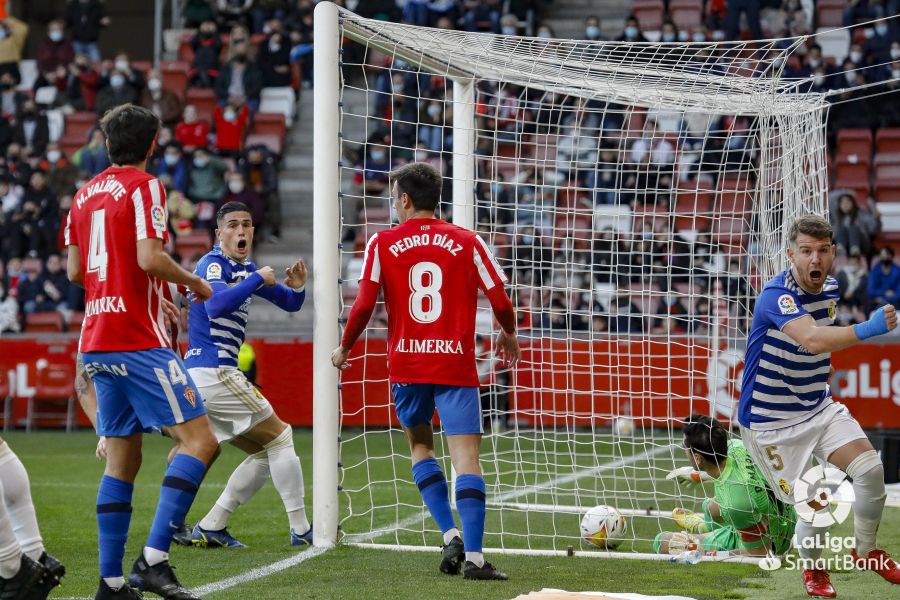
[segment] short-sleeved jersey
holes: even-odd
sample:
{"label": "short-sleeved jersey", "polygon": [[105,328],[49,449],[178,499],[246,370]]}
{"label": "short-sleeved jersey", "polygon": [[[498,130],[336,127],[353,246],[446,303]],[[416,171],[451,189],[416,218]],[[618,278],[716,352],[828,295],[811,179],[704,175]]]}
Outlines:
{"label": "short-sleeved jersey", "polygon": [[809,293],[802,289],[788,269],[771,280],[764,287],[756,304],[747,345],[739,406],[739,420],[742,426],[755,430],[771,430],[791,426],[809,419],[822,410],[832,401],[827,384],[831,366],[829,353],[812,354],[781,331],[787,323],[808,314],[812,316],[817,326],[831,326],[834,322],[839,294],[837,281],[832,277],[827,277],[821,293]]}
{"label": "short-sleeved jersey", "polygon": [[[188,369],[199,368],[237,367],[239,350],[244,340],[249,308],[253,297],[251,294],[234,312],[215,318],[210,318],[204,302],[191,302],[188,325],[189,348],[185,356],[185,364]],[[258,269],[251,261],[241,263],[225,256],[217,246],[197,263],[195,274],[212,283],[224,283],[230,287],[239,283]]]}
{"label": "short-sleeved jersey", "polygon": [[165,282],[141,270],[137,260],[137,244],[140,240],[155,238],[164,242],[168,239],[165,189],[160,182],[150,174],[131,167],[110,167],[92,179],[76,193],[65,227],[66,245],[78,245],[85,290],[85,317],[82,330],[80,351],[84,352],[101,351],[131,351],[170,346],[171,342],[160,303]]}
{"label": "short-sleeved jersey", "polygon": [[735,528],[740,536],[742,545],[747,548],[755,548],[763,545],[766,539],[770,540],[775,553],[780,554],[788,551],[796,522],[796,514],[793,507],[778,501],[769,491],[764,478],[740,440],[734,439],[728,442],[728,448],[726,465],[714,484],[715,498],[719,506],[723,522]]}
{"label": "short-sleeved jersey", "polygon": [[369,280],[382,286],[388,315],[388,360],[390,381],[397,383],[427,383],[464,386],[479,386],[474,347],[476,307],[479,288],[485,292],[506,283],[507,278],[483,240],[472,231],[439,219],[416,218],[371,236],[366,247],[360,280]]}

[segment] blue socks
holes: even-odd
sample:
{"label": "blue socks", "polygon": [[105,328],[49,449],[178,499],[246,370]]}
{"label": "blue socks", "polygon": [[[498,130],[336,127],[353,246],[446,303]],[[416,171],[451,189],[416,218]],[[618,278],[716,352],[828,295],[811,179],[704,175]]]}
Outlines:
{"label": "blue socks", "polygon": [[167,468],[162,485],[156,514],[146,544],[150,548],[167,553],[170,547],[173,533],[183,521],[195,497],[198,488],[207,468],[203,462],[187,454],[177,454]]}
{"label": "blue socks", "polygon": [[106,578],[123,576],[123,561],[132,511],[131,502],[134,488],[133,484],[105,475],[101,479],[96,502],[96,508],[98,527],[98,540],[100,571],[100,576]]}
{"label": "blue socks", "polygon": [[456,527],[449,500],[449,488],[444,474],[435,458],[430,458],[417,462],[412,467],[412,473],[421,495],[432,516],[443,533]]}
{"label": "blue socks", "polygon": [[464,474],[458,476],[456,480],[456,503],[462,527],[463,541],[466,553],[482,553],[486,511],[486,489],[484,479],[480,475]]}

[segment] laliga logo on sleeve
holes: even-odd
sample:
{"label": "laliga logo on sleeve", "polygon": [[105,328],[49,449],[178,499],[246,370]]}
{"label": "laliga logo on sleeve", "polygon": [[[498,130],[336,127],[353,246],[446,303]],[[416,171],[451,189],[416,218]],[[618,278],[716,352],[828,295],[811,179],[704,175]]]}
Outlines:
{"label": "laliga logo on sleeve", "polygon": [[779,297],[777,302],[780,312],[785,315],[798,313],[799,309],[793,297],[789,294],[784,294]]}
{"label": "laliga logo on sleeve", "polygon": [[[853,488],[844,472],[834,467],[823,468],[820,464],[808,470],[796,483],[793,495],[796,502],[795,509],[800,518],[816,527],[826,527],[844,522],[849,515],[855,496]],[[817,503],[823,508],[817,511],[808,504],[811,500]]]}

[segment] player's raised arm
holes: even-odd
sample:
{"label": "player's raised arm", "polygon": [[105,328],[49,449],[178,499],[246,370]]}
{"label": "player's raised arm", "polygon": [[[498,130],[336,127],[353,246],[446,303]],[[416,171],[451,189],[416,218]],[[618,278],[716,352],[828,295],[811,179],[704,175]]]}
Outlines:
{"label": "player's raised arm", "polygon": [[381,267],[379,254],[378,233],[372,236],[367,244],[364,255],[364,260],[359,280],[359,293],[351,309],[340,346],[335,349],[332,354],[332,363],[336,368],[343,369],[350,367],[347,360],[353,345],[365,329],[374,311],[381,286]]}
{"label": "player's raised arm", "polygon": [[308,275],[307,269],[304,260],[300,259],[285,270],[285,277],[283,283],[257,289],[254,294],[264,298],[288,312],[296,312],[300,310],[305,300],[305,285]]}
{"label": "player's raised arm", "polygon": [[875,336],[886,334],[896,328],[897,324],[896,308],[889,304],[874,311],[867,321],[849,326],[833,326],[823,327],[817,326],[813,318],[807,315],[790,322],[782,330],[796,342],[814,354],[838,351]]}

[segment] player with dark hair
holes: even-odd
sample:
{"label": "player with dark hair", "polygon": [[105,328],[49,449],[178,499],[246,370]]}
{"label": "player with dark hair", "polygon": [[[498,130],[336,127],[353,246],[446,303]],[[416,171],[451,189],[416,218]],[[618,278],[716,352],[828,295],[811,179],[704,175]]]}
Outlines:
{"label": "player with dark hair", "polygon": [[149,537],[129,576],[129,584],[173,600],[189,600],[197,597],[179,583],[167,559],[173,533],[187,514],[203,476],[218,447],[197,390],[173,349],[165,324],[162,288],[169,282],[186,286],[202,301],[213,293],[208,283],[178,266],[162,249],[168,235],[164,186],[145,170],[161,123],[150,110],[126,104],[108,112],[101,121],[112,165],[77,191],[64,232],[69,249],[67,270],[70,280],[86,289],[86,309],[79,350],[86,370],[97,390],[97,433],[107,437],[107,463],[97,496],[100,572],[97,599],[137,598],[141,595],[124,581],[122,564],[131,516],[134,481],[141,464],[142,432],[147,429],[167,427],[180,449],[167,468]]}
{"label": "player with dark hair", "polygon": [[856,547],[850,552],[859,567],[874,571],[891,583],[900,584],[900,566],[875,545],[886,496],[883,464],[862,429],[843,404],[834,402],[827,382],[831,368],[830,354],[892,330],[898,325],[894,306],[888,305],[873,312],[866,322],[850,326],[834,326],[839,291],[837,281],[829,275],[836,255],[831,224],[820,216],[808,215],[797,219],[790,228],[787,255],[792,266],[766,283],[756,303],[747,345],[738,414],[743,442],[775,494],[795,507],[799,517],[796,531],[806,590],[810,596],[835,597],[836,593],[818,559],[824,546],[822,537],[828,528],[818,524],[833,521],[830,513],[816,520],[818,512],[828,513],[828,502],[814,496],[802,498],[794,486],[810,465],[813,456],[840,469],[850,477],[855,495],[853,506]]}
{"label": "player with dark hair", "polygon": [[[479,288],[486,294],[501,328],[497,343],[498,356],[511,366],[520,360],[514,309],[504,288],[507,278],[484,242],[476,233],[435,218],[443,182],[439,173],[427,163],[411,163],[391,173],[393,206],[401,224],[371,236],[366,247],[358,297],[351,310],[341,344],[332,354],[332,363],[339,369],[347,368],[350,351],[370,319],[382,286],[388,315],[388,354],[389,376],[397,416],[409,440],[412,462],[412,473],[424,501],[444,536],[441,572],[458,575],[465,556],[464,577],[468,579],[508,579],[483,558],[482,547],[486,509],[485,484],[478,459],[483,431],[475,357],[475,320]],[[436,407],[447,435],[452,463],[457,473],[456,498],[462,529],[461,539],[449,504],[447,480],[435,457],[432,420]]]}
{"label": "player with dark hair", "polygon": [[272,267],[257,267],[249,258],[253,247],[254,229],[249,209],[244,203],[231,201],[224,204],[217,213],[217,245],[197,263],[196,274],[211,284],[214,294],[208,301],[192,303],[189,320],[189,346],[185,360],[189,372],[198,387],[218,442],[228,442],[247,453],[248,457],[233,472],[223,492],[210,511],[192,531],[193,544],[200,546],[245,547],[226,530],[229,517],[237,507],[247,502],[271,476],[288,514],[291,546],[312,544],[312,530],[305,509],[302,469],[294,447],[292,428],[278,417],[267,400],[238,367],[238,353],[243,342],[251,300],[256,295],[289,312],[299,311],[304,303],[307,269],[302,258],[285,270],[284,284],[278,284]]}
{"label": "player with dark hair", "polygon": [[[796,519],[796,515],[791,505],[778,501],[739,439],[729,440],[727,432],[720,422],[708,416],[694,414],[686,420],[683,427],[684,447],[693,469],[714,481],[714,497],[704,500],[702,515],[679,507],[672,512],[675,520],[686,532],[662,532],[656,538],[653,551],[674,554],[688,550],[699,549],[710,552],[727,551],[734,555],[750,555],[783,554],[789,550]],[[683,471],[676,469],[671,475],[686,476]]]}

